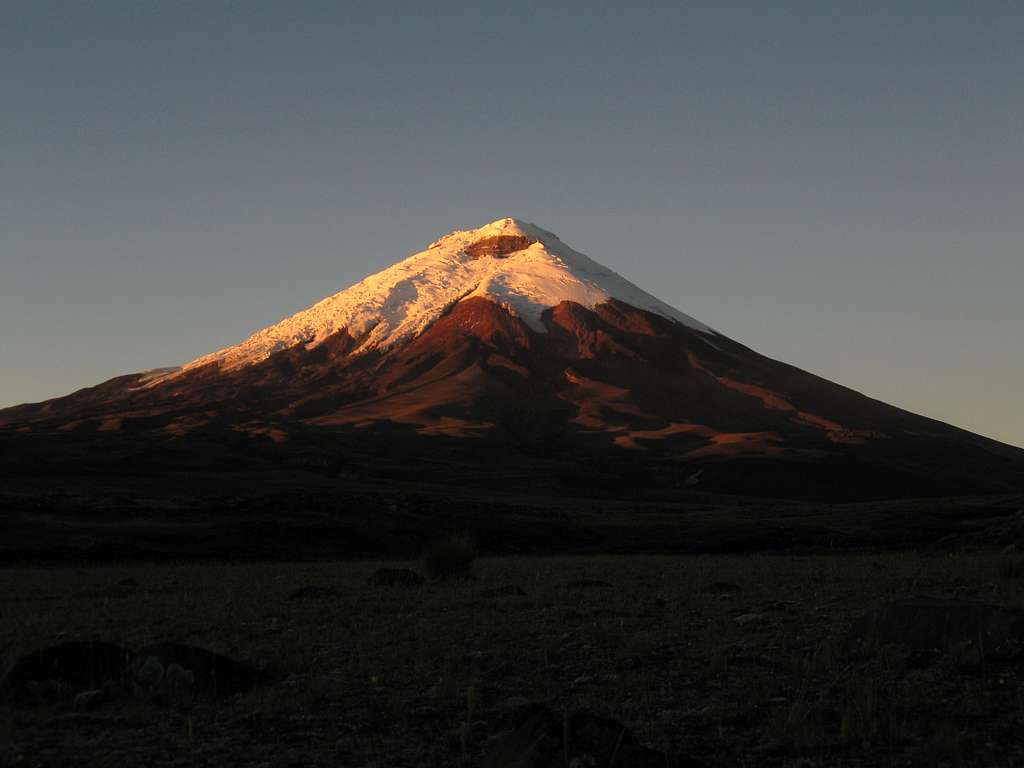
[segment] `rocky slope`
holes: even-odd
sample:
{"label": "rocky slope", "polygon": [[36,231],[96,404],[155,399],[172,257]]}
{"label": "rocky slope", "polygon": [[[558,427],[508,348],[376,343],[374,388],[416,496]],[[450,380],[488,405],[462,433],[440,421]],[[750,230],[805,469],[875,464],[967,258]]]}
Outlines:
{"label": "rocky slope", "polygon": [[515,456],[606,456],[610,462],[669,464],[693,486],[723,478],[721,488],[772,487],[774,476],[788,475],[787,488],[811,468],[843,466],[835,482],[848,488],[878,484],[888,492],[1015,491],[1024,486],[1024,452],[885,404],[785,364],[764,357],[661,302],[536,226],[505,218],[477,230],[452,233],[421,252],[233,346],[174,369],[124,376],[62,398],[0,411],[0,429],[21,434],[117,435],[172,444],[213,434],[230,435],[233,445],[272,443],[284,452],[314,435],[334,434],[417,443],[437,437]]}

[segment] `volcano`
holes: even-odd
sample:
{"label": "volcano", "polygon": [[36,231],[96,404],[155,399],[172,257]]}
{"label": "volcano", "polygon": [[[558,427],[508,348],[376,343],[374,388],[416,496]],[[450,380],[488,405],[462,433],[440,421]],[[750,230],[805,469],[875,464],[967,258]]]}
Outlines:
{"label": "volcano", "polygon": [[482,471],[494,482],[575,483],[621,490],[640,484],[745,494],[847,498],[965,493],[1013,493],[1024,489],[1024,451],[891,406],[755,352],[663,302],[534,225],[506,217],[478,229],[449,233],[422,251],[232,346],[179,366],[126,375],[57,399],[0,410],[0,431],[9,446],[4,471],[121,471],[126,467],[194,466],[226,472],[235,466],[301,466],[337,477],[380,470],[465,484]]}

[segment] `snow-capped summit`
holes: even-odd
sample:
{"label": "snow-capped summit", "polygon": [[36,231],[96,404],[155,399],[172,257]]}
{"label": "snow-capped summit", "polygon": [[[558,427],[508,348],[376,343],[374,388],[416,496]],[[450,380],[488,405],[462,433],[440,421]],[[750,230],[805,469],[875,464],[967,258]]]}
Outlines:
{"label": "snow-capped summit", "polygon": [[566,300],[591,308],[612,298],[671,319],[695,330],[713,334],[711,329],[638,288],[620,275],[567,246],[554,234],[535,225],[512,218],[502,218],[477,229],[451,232],[435,241],[428,248],[276,324],[259,331],[241,343],[194,360],[180,370],[185,371],[216,361],[224,371],[260,362],[276,351],[301,345],[312,348],[343,328],[359,342],[357,352],[385,348],[417,336],[456,303],[472,297],[486,297],[525,321],[534,330],[543,331],[542,312]]}

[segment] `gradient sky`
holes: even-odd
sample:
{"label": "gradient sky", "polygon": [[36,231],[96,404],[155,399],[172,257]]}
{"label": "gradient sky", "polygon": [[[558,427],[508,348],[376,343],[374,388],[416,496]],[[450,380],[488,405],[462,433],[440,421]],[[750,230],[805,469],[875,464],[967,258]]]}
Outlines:
{"label": "gradient sky", "polygon": [[685,312],[756,349],[886,401],[1024,447],[1024,4],[1013,2],[723,2],[596,3],[184,2],[6,2],[0,9],[0,406],[49,398],[127,372],[182,362],[234,342],[424,247],[441,234],[509,215],[535,222]]}

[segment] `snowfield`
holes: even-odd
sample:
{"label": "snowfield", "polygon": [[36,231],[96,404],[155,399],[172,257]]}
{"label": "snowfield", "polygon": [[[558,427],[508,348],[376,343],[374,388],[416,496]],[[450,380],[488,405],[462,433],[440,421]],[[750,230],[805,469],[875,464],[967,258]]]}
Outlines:
{"label": "snowfield", "polygon": [[[177,370],[153,376],[146,382],[151,385],[185,371],[214,362],[226,371],[259,362],[275,352],[301,344],[310,349],[344,328],[360,342],[357,352],[388,347],[417,336],[456,302],[479,295],[498,303],[540,332],[542,311],[568,300],[591,308],[612,298],[676,321],[700,332],[715,333],[712,329],[655,298],[612,271],[564,244],[557,236],[534,225],[506,217],[478,229],[452,232],[433,243],[430,247],[274,325],[257,332],[243,342],[196,359]],[[519,235],[535,242],[508,255],[474,258],[465,250],[483,239]]]}

